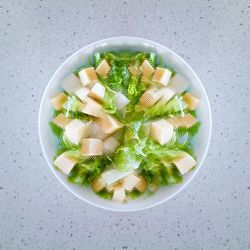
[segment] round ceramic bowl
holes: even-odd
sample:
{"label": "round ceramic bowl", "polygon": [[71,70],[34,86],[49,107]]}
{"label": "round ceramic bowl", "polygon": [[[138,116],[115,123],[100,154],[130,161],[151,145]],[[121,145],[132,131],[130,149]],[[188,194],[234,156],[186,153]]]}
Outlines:
{"label": "round ceramic bowl", "polygon": [[[210,107],[206,92],[199,78],[191,67],[181,57],[171,50],[160,44],[146,39],[133,37],[113,37],[92,43],[84,47],[76,52],[65,61],[56,71],[50,80],[46,88],[41,101],[40,107],[38,124],[40,141],[43,153],[48,164],[51,170],[57,178],[63,185],[67,189],[80,199],[95,206],[109,210],[118,211],[133,211],[140,210],[152,207],[162,203],[173,197],[187,186],[198,172],[206,156],[210,141],[212,123]],[[189,82],[191,91],[201,99],[198,110],[198,117],[202,124],[199,132],[195,140],[194,147],[197,158],[197,165],[195,169],[184,176],[182,183],[170,186],[162,187],[152,196],[142,196],[139,198],[123,204],[117,204],[112,201],[103,199],[95,194],[92,189],[84,186],[78,186],[67,181],[67,177],[62,173],[54,168],[53,163],[53,159],[57,146],[57,141],[51,131],[48,123],[51,121],[53,112],[50,102],[51,97],[57,93],[60,89],[60,82],[64,77],[73,72],[88,60],[88,57],[93,55],[96,51],[101,52],[110,51],[118,51],[123,50],[138,51],[155,52],[172,68],[177,72],[182,74]]]}

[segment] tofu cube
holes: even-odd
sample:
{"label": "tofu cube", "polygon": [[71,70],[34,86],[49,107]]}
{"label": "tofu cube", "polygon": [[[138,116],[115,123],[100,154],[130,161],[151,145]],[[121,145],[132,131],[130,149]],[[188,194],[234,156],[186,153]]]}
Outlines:
{"label": "tofu cube", "polygon": [[98,82],[96,82],[93,86],[90,91],[89,96],[99,101],[103,101],[104,100],[105,92],[105,87]]}
{"label": "tofu cube", "polygon": [[133,170],[127,171],[123,172],[125,171],[120,171],[116,169],[112,169],[107,171],[106,171],[102,173],[101,177],[102,179],[106,184],[106,185],[110,185],[120,180],[128,175],[133,173]]}
{"label": "tofu cube", "polygon": [[80,87],[75,93],[75,94],[80,100],[84,102],[90,91],[90,89],[86,87]]}
{"label": "tofu cube", "polygon": [[98,80],[97,77],[94,67],[89,67],[87,68],[83,68],[78,74],[83,85],[85,86],[90,84]]}
{"label": "tofu cube", "polygon": [[147,188],[147,182],[144,177],[140,176],[137,177],[141,180],[136,184],[135,188],[140,192],[144,192]]}
{"label": "tofu cube", "polygon": [[173,127],[170,123],[163,119],[156,121],[151,124],[150,136],[156,141],[161,144],[161,145],[166,143],[170,140],[173,135]]}
{"label": "tofu cube", "polygon": [[69,75],[62,80],[61,85],[64,90],[68,93],[70,94],[74,94],[78,89],[82,87],[82,84],[80,80],[76,75],[72,74]]}
{"label": "tofu cube", "polygon": [[122,188],[118,188],[120,189],[115,189],[113,195],[112,200],[115,202],[122,203],[126,201],[126,197],[125,190]]}
{"label": "tofu cube", "polygon": [[170,80],[169,84],[168,85],[169,88],[173,90],[176,94],[180,94],[182,93],[188,88],[189,84],[187,80],[182,76],[178,73],[176,73]]}
{"label": "tofu cube", "polygon": [[101,127],[97,122],[94,121],[90,124],[88,136],[90,138],[94,138],[103,140],[108,137],[108,134],[104,133],[103,129]]}
{"label": "tofu cube", "polygon": [[135,187],[140,181],[140,177],[139,179],[136,175],[131,174],[131,175],[126,176],[123,181],[123,185],[124,189],[128,191],[132,191]]}
{"label": "tofu cube", "polygon": [[137,76],[141,74],[142,73],[140,69],[139,65],[135,64],[136,63],[131,63],[128,68],[130,72],[133,76]]}
{"label": "tofu cube", "polygon": [[178,128],[178,127],[182,126],[182,121],[181,117],[179,117],[175,116],[175,117],[168,118],[167,121],[171,124],[172,124],[174,128]]}
{"label": "tofu cube", "polygon": [[91,98],[87,97],[86,97],[82,106],[81,111],[86,114],[91,115],[89,116],[99,117],[103,114],[103,110],[102,106]]}
{"label": "tofu cube", "polygon": [[103,130],[106,134],[111,134],[118,130],[119,129],[123,127],[123,124],[122,124],[116,119],[110,115],[106,114],[103,114],[100,118],[100,125]]}
{"label": "tofu cube", "polygon": [[183,100],[185,101],[187,105],[190,110],[195,110],[198,106],[200,100],[196,97],[190,93],[185,93],[183,96]]}
{"label": "tofu cube", "polygon": [[172,72],[169,70],[165,68],[157,67],[156,68],[152,78],[152,81],[160,84],[164,86],[167,86],[172,75]]}
{"label": "tofu cube", "polygon": [[75,119],[65,126],[65,135],[68,140],[74,144],[78,145],[81,141],[84,136],[86,136],[87,130],[89,126],[90,123],[88,122],[82,122],[81,120]]}
{"label": "tofu cube", "polygon": [[75,160],[68,157],[67,156],[67,152],[64,152],[64,153],[57,157],[55,161],[54,160],[54,165],[64,173],[67,175],[68,175],[73,168],[76,163],[76,161]]}
{"label": "tofu cube", "polygon": [[106,154],[110,154],[114,153],[119,146],[120,144],[115,138],[111,136],[111,137],[108,138],[103,141],[103,153]]}
{"label": "tofu cube", "polygon": [[143,77],[149,78],[147,77],[149,77],[153,74],[155,70],[154,68],[146,58],[141,65],[140,68],[140,69],[143,75]]}
{"label": "tofu cube", "polygon": [[101,76],[106,77],[108,74],[111,68],[106,60],[104,60],[106,59],[102,60],[102,62],[98,65],[96,69],[96,73]]}
{"label": "tofu cube", "polygon": [[116,107],[118,110],[122,110],[129,102],[129,100],[126,96],[119,92],[117,92],[115,96],[114,102]]}
{"label": "tofu cube", "polygon": [[145,105],[143,106],[148,107],[152,106],[161,98],[162,94],[159,89],[150,89],[146,91],[145,91],[141,97],[140,98],[140,104]]}
{"label": "tofu cube", "polygon": [[105,186],[105,182],[100,178],[95,178],[97,179],[93,180],[91,184],[94,191],[97,192],[101,191]]}
{"label": "tofu cube", "polygon": [[53,123],[57,125],[59,127],[64,129],[66,125],[68,125],[72,120],[67,117],[62,113],[61,113],[53,119]]}
{"label": "tofu cube", "polygon": [[162,88],[159,90],[162,94],[162,98],[160,99],[159,103],[163,105],[167,103],[175,94],[175,93],[172,89],[165,87],[167,88]]}
{"label": "tofu cube", "polygon": [[187,153],[186,153],[184,157],[178,158],[176,158],[173,162],[178,169],[182,175],[183,175],[190,171],[196,164],[196,162],[194,158]]}
{"label": "tofu cube", "polygon": [[182,118],[180,118],[182,122],[182,124],[183,126],[188,128],[193,126],[197,121],[197,119],[193,116],[191,114],[187,114]]}
{"label": "tofu cube", "polygon": [[54,109],[57,110],[62,110],[63,108],[64,103],[67,101],[67,97],[64,93],[60,93],[58,94],[51,99],[51,103],[52,103]]}
{"label": "tofu cube", "polygon": [[102,155],[103,153],[103,143],[100,139],[88,138],[82,140],[81,150],[80,150],[83,155],[87,156]]}

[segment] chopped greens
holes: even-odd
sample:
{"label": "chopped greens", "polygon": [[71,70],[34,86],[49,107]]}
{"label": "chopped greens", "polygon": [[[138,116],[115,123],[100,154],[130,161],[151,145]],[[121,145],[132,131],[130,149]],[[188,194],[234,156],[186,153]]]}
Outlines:
{"label": "chopped greens", "polygon": [[[163,59],[153,52],[146,52],[112,51],[101,53],[97,51],[92,58],[88,58],[88,63],[77,69],[74,73],[78,82],[73,86],[83,85],[89,96],[79,96],[74,93],[70,94],[64,91],[64,103],[59,95],[53,98],[54,111],[53,120],[49,123],[52,133],[59,139],[54,163],[55,167],[68,175],[69,182],[83,186],[92,186],[94,192],[101,197],[119,202],[135,199],[146,193],[151,194],[157,191],[159,186],[166,186],[180,183],[183,179],[183,175],[194,168],[196,164],[196,157],[193,148],[194,138],[197,134],[201,125],[196,112],[197,104],[199,100],[190,93],[183,98],[186,91],[181,94],[175,93],[170,98],[164,99],[164,94],[169,82],[179,73],[169,67]],[[141,101],[142,95],[150,88],[155,89],[156,95],[148,98],[158,98],[151,103]],[[153,78],[157,70],[167,74],[172,77],[167,80],[159,75]],[[95,82],[100,82],[99,88],[92,89]],[[158,78],[158,82],[151,81]]]}

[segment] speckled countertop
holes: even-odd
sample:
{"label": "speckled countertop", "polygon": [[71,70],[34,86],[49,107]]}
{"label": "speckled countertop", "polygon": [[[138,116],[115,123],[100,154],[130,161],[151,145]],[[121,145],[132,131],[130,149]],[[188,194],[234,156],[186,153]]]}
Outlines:
{"label": "speckled countertop", "polygon": [[[0,4],[0,135],[0,249],[148,249],[152,250],[165,249],[250,249],[250,107],[250,1],[244,1],[91,1],[20,1],[0,1]],[[202,169],[188,188],[172,200],[152,209],[133,213],[118,213],[105,211],[86,204],[74,197],[57,181],[46,164],[39,145],[37,125],[38,108],[45,86],[56,69],[69,55],[88,43],[103,38],[118,35],[140,36],[160,42],[183,56],[194,68],[203,82],[211,102],[213,118],[213,134],[209,153]]]}

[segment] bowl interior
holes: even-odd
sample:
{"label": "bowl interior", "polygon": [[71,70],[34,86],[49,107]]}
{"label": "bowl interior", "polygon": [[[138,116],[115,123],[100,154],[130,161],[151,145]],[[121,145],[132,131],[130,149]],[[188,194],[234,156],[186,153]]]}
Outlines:
{"label": "bowl interior", "polygon": [[[161,203],[171,198],[186,186],[196,174],[200,167],[205,157],[210,140],[211,132],[211,114],[208,99],[205,91],[200,80],[190,66],[180,57],[172,51],[157,43],[140,38],[128,37],[116,37],[99,41],[91,44],[83,48],[75,53],[62,64],[55,73],[49,82],[43,96],[40,108],[39,117],[39,133],[42,149],[45,157],[52,171],[64,186],[78,197],[83,200],[96,206],[111,210],[122,211],[132,211],[147,208]],[[202,123],[199,134],[196,137],[194,147],[197,157],[197,167],[185,176],[182,183],[175,185],[161,188],[151,197],[143,196],[136,200],[131,201],[125,204],[116,204],[111,201],[103,199],[94,194],[90,188],[82,187],[69,183],[65,175],[58,171],[53,166],[53,159],[57,146],[57,140],[52,133],[48,124],[51,121],[53,112],[50,102],[50,98],[60,90],[60,81],[66,76],[82,65],[88,62],[89,58],[97,51],[118,51],[122,50],[154,52],[161,56],[165,63],[181,74],[189,81],[191,91],[200,98],[201,102],[197,111],[199,119]]]}

